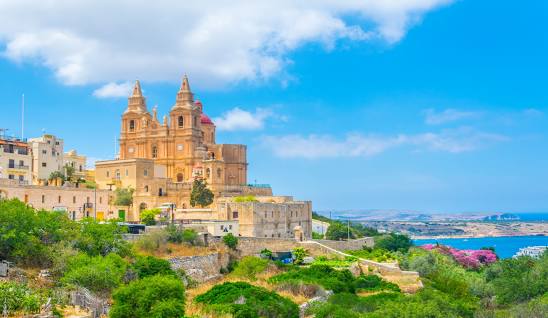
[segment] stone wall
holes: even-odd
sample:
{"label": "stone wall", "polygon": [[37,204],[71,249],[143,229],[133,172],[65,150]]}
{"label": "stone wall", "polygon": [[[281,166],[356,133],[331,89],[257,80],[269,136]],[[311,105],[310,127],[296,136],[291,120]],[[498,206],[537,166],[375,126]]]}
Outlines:
{"label": "stone wall", "polygon": [[319,243],[341,251],[348,250],[358,250],[363,248],[363,246],[372,247],[374,246],[374,239],[371,237],[367,237],[358,239],[346,241],[320,240],[313,240]]}
{"label": "stone wall", "polygon": [[180,269],[184,269],[187,275],[188,275],[193,279],[199,282],[203,282],[209,280],[219,277],[221,268],[227,267],[229,260],[229,255],[225,253],[212,253],[212,254],[201,256],[194,256],[176,257],[167,260],[171,263],[171,268],[175,270]]}

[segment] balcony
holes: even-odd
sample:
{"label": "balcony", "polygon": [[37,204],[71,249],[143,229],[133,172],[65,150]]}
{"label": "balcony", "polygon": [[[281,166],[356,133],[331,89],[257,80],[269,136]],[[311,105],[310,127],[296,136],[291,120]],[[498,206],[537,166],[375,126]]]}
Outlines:
{"label": "balcony", "polygon": [[25,170],[29,170],[29,166],[27,165],[8,165],[8,169],[12,169]]}

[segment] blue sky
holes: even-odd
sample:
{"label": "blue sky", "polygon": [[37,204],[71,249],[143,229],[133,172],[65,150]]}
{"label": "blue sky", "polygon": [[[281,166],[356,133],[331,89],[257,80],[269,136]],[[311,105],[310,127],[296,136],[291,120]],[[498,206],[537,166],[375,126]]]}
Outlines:
{"label": "blue sky", "polygon": [[[74,148],[93,159],[112,159],[128,84],[139,77],[150,108],[156,104],[162,117],[173,105],[181,74],[188,73],[194,93],[203,102],[205,111],[218,125],[218,142],[248,144],[249,182],[270,183],[276,194],[288,194],[313,201],[314,209],[407,209],[431,212],[504,211],[548,211],[548,181],[548,139],[548,4],[541,1],[489,1],[409,0],[406,4],[374,5],[348,1],[348,6],[329,3],[307,7],[257,8],[244,3],[238,11],[213,4],[183,8],[164,8],[161,0],[153,10],[135,10],[120,18],[119,13],[129,9],[121,4],[105,14],[90,2],[77,9],[60,4],[53,10],[46,6],[24,14],[24,1],[0,5],[0,79],[0,128],[9,128],[8,134],[20,134],[20,98],[24,92],[27,110],[25,136],[39,136],[43,130],[64,138],[67,149]],[[167,15],[166,22],[184,21],[181,33],[167,30],[154,15]],[[94,23],[75,18],[85,6]],[[153,16],[148,19],[137,19],[146,13]]]}

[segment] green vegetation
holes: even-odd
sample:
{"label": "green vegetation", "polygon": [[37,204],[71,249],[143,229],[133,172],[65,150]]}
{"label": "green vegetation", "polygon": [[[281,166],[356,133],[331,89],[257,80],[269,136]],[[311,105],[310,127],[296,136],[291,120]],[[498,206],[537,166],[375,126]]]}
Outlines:
{"label": "green vegetation", "polygon": [[258,201],[254,195],[248,195],[246,196],[238,196],[234,197],[234,202],[242,203],[245,202],[258,202]]}
{"label": "green vegetation", "polygon": [[45,299],[38,293],[27,286],[27,285],[15,282],[4,281],[0,281],[0,302],[2,310],[8,313],[14,313],[18,312],[25,313],[39,313],[41,305],[45,303]]}
{"label": "green vegetation", "polygon": [[235,277],[243,278],[252,281],[257,280],[256,275],[266,270],[269,263],[268,259],[262,259],[257,257],[251,256],[245,256],[238,262],[234,269],[232,273]]}
{"label": "green vegetation", "polygon": [[204,305],[207,311],[217,314],[228,314],[238,318],[273,317],[295,318],[299,317],[299,310],[297,305],[288,299],[278,295],[277,293],[269,291],[264,288],[252,285],[242,282],[236,282],[234,283],[229,282],[215,286],[207,292],[194,298],[196,302]]}
{"label": "green vegetation", "polygon": [[294,264],[300,265],[301,264],[304,262],[304,258],[308,255],[307,251],[304,248],[300,247],[296,247],[292,252],[293,252],[294,261],[293,259]]}
{"label": "green vegetation", "polygon": [[355,257],[335,258],[329,258],[326,256],[320,256],[315,258],[314,262],[311,264],[316,265],[326,265],[332,267],[348,267],[350,266],[357,261],[357,258]]}
{"label": "green vegetation", "polygon": [[114,205],[119,206],[131,206],[133,203],[133,197],[134,189],[133,189],[129,187],[127,188],[117,188],[115,191],[115,196]]}
{"label": "green vegetation", "polygon": [[140,216],[142,224],[143,223],[148,226],[157,224],[156,223],[156,219],[155,221],[156,216],[160,214],[161,210],[157,208],[153,208],[155,209],[148,209],[141,211]]}
{"label": "green vegetation", "polygon": [[110,318],[179,318],[184,317],[185,289],[183,284],[179,278],[172,276],[157,275],[144,278],[130,283],[119,288],[114,292],[113,297],[114,302],[109,314]]}
{"label": "green vegetation", "polygon": [[151,256],[138,256],[131,268],[135,271],[139,278],[143,278],[152,276],[160,274],[163,275],[168,275],[177,276],[177,273],[171,269],[171,265],[169,261]]}
{"label": "green vegetation", "polygon": [[316,232],[312,232],[312,239],[321,240],[319,239],[324,239],[324,235],[321,234]]}
{"label": "green vegetation", "polygon": [[408,236],[400,234],[392,233],[391,234],[385,235],[375,238],[375,247],[386,250],[396,252],[396,251],[403,252],[407,252],[413,244],[411,240]]}
{"label": "green vegetation", "polygon": [[89,256],[83,253],[81,253],[68,260],[68,265],[65,273],[61,280],[62,283],[84,287],[93,292],[103,295],[109,295],[112,290],[116,288],[121,284],[129,263],[116,254],[109,254],[105,257],[99,256]]}
{"label": "green vegetation", "polygon": [[374,247],[376,248],[369,248],[365,247],[360,250],[348,250],[344,253],[350,254],[357,257],[378,262],[393,262],[399,259],[400,254],[393,252],[380,248]]}
{"label": "green vegetation", "polygon": [[207,183],[201,179],[195,179],[192,187],[190,199],[190,203],[192,207],[198,206],[203,207],[208,206],[213,203],[214,193],[207,187]]}
{"label": "green vegetation", "polygon": [[197,242],[198,233],[193,229],[181,229],[175,225],[171,224],[166,227],[167,241],[173,243],[182,243],[184,242],[193,245],[195,245]]}
{"label": "green vegetation", "polygon": [[[364,237],[370,237],[379,235],[379,233],[376,229],[364,226],[363,224],[355,222],[351,222],[345,221],[345,222],[333,220],[313,212],[312,217],[317,220],[324,222],[329,223],[329,228],[325,234],[325,238],[331,240],[346,240],[349,236],[351,240],[352,239]],[[316,237],[315,238],[313,232],[313,239],[323,239],[320,234],[316,233]]]}
{"label": "green vegetation", "polygon": [[223,241],[225,245],[231,249],[235,250],[237,248],[238,242],[238,238],[233,235],[232,233],[229,233],[223,237]]}

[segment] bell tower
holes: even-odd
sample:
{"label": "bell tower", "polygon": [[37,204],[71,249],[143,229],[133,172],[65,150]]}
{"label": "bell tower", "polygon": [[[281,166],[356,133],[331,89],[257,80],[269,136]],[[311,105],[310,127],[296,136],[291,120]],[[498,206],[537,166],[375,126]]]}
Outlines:
{"label": "bell tower", "polygon": [[138,133],[147,129],[151,121],[151,115],[147,110],[145,98],[142,93],[140,83],[137,79],[135,83],[132,94],[128,99],[128,104],[126,109],[122,116],[122,121],[120,139],[120,159],[142,157],[145,155],[144,150],[138,147],[136,138]]}

